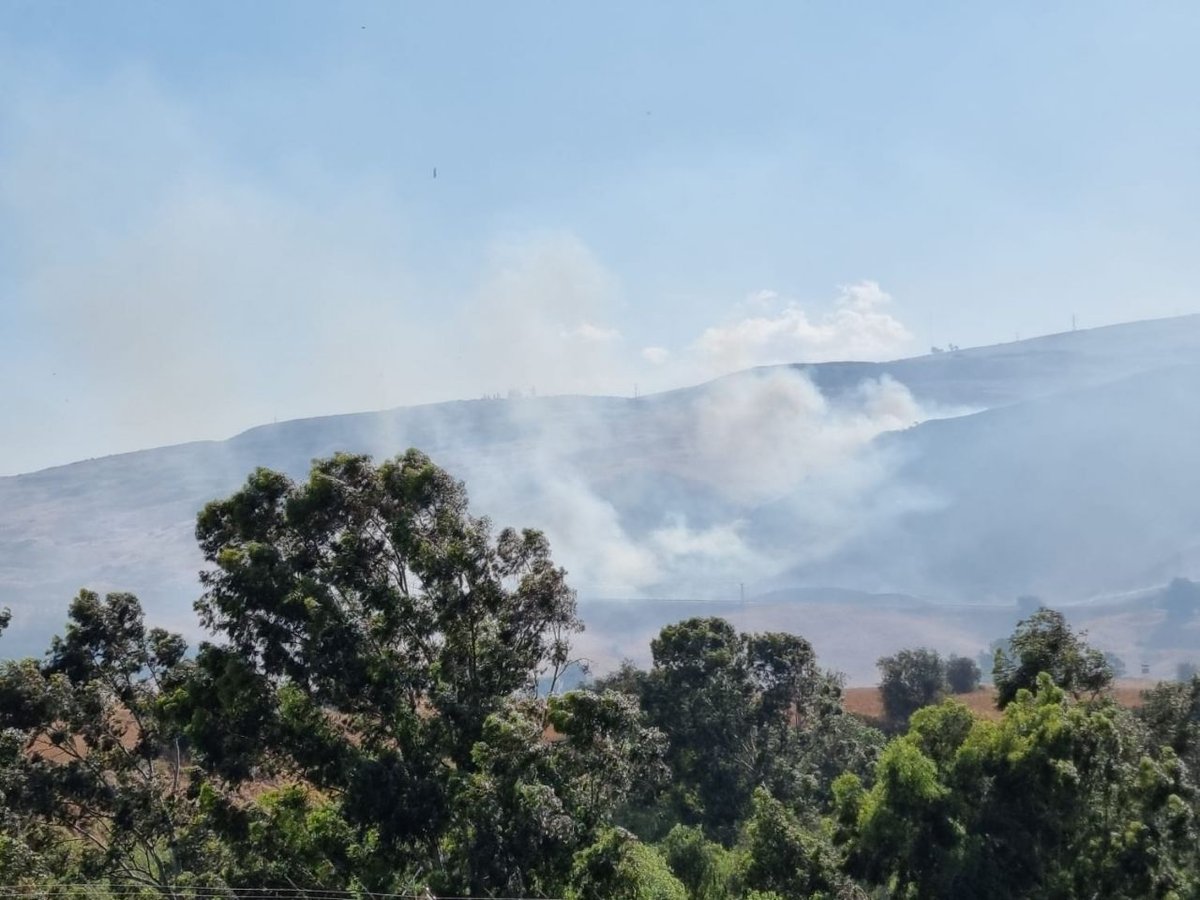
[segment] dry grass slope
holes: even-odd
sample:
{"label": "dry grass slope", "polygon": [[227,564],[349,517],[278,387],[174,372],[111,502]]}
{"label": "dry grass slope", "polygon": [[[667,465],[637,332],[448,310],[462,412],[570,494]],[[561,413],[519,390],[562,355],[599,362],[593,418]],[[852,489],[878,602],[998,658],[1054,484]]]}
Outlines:
{"label": "dry grass slope", "polygon": [[[843,692],[843,705],[846,710],[869,720],[883,720],[883,707],[879,687],[850,687]],[[963,703],[975,714],[985,719],[996,720],[1002,715],[995,705],[995,689],[987,685],[971,693],[951,696]],[[1129,679],[1118,681],[1112,692],[1117,702],[1127,708],[1136,708],[1142,704],[1142,693],[1156,685],[1156,681]]]}

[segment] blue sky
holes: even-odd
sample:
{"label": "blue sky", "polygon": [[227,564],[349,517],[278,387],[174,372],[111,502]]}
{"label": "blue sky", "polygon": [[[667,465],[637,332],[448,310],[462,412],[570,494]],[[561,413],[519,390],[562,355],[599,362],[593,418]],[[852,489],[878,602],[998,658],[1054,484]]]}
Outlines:
{"label": "blue sky", "polygon": [[0,472],[14,472],[137,447],[227,435],[262,421],[524,389],[624,393],[673,386],[763,361],[913,354],[950,341],[965,346],[1089,325],[1198,311],[1200,162],[1196,4],[1015,4],[119,3],[4,0],[0,19]]}

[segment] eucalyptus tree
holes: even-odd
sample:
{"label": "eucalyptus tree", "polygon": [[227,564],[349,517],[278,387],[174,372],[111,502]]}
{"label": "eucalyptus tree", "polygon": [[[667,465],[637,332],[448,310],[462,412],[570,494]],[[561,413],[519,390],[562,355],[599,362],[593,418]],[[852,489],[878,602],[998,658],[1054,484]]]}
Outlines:
{"label": "eucalyptus tree", "polygon": [[194,836],[194,805],[187,796],[188,773],[182,733],[162,711],[161,700],[187,679],[186,645],[180,636],[145,626],[138,598],[126,593],[99,594],[84,590],[72,602],[65,634],[54,639],[44,661],[29,659],[0,664],[0,772],[5,838],[51,860],[42,874],[66,878],[69,870],[84,879],[106,878],[163,889],[189,879],[187,842]]}
{"label": "eucalyptus tree", "polygon": [[641,701],[651,723],[662,730],[668,739],[667,761],[672,771],[658,819],[660,827],[646,826],[644,832],[663,834],[677,822],[702,826],[708,835],[730,845],[736,838],[739,824],[750,812],[754,791],[762,786],[780,801],[813,806],[824,797],[834,777],[846,768],[862,771],[869,766],[882,743],[880,734],[842,711],[840,678],[820,669],[813,648],[803,637],[782,633],[740,634],[728,621],[719,618],[692,618],[664,627],[651,644],[652,667],[645,673],[626,665],[598,685],[635,693]]}
{"label": "eucalyptus tree", "polygon": [[1172,749],[1157,747],[1133,714],[1110,701],[1077,702],[1042,673],[1037,691],[1019,690],[997,723],[974,718],[965,707],[952,701],[916,712],[907,734],[893,741],[882,754],[870,789],[852,774],[837,782],[838,810],[834,820],[841,845],[847,850],[849,870],[895,897],[1064,898],[1089,897],[1135,898],[1196,896],[1197,889],[1196,789]]}
{"label": "eucalyptus tree", "polygon": [[[415,871],[444,870],[449,864],[444,836],[453,823],[456,797],[482,768],[478,744],[496,740],[496,717],[511,717],[513,700],[554,692],[570,662],[570,636],[581,627],[564,570],[553,563],[546,537],[534,530],[494,532],[487,519],[470,515],[464,486],[416,450],[376,465],[366,456],[342,454],[315,461],[306,480],[298,483],[278,472],[259,468],[231,497],[210,503],[198,515],[197,536],[208,566],[200,576],[205,590],[196,607],[203,624],[222,641],[201,646],[194,679],[171,698],[172,708],[189,732],[198,761],[232,785],[263,772],[299,779],[334,799],[342,816]],[[547,719],[532,729],[539,739]]]}

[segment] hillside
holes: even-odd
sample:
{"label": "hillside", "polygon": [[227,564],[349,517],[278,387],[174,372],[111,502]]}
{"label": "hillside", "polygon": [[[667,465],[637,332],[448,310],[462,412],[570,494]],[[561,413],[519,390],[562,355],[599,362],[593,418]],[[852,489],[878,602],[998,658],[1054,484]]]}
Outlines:
{"label": "hillside", "polygon": [[[745,587],[752,627],[788,627],[804,633],[859,679],[868,678],[875,656],[927,637],[943,650],[978,650],[1010,627],[1012,598],[1031,592],[1066,603],[1160,585],[1175,575],[1200,575],[1200,475],[1194,462],[1200,402],[1200,316],[1102,328],[879,364],[837,363],[758,369],[646,398],[562,397],[468,401],[266,425],[228,439],[142,451],[0,479],[0,597],[15,613],[9,653],[35,649],[58,624],[68,599],[80,586],[136,591],[156,622],[191,633],[199,556],[191,532],[200,505],[233,490],[256,465],[302,475],[312,458],[343,449],[385,456],[415,445],[467,482],[475,508],[502,523],[545,528],[580,592],[590,629],[584,644],[599,666],[610,663],[644,631],[688,608],[719,611]],[[984,602],[999,610],[994,617],[952,612],[955,604]],[[1138,646],[1117,630],[1109,643],[1133,654]]]}
{"label": "hillside", "polygon": [[1200,415],[1200,365],[1144,372],[1112,383],[949,420],[935,421],[880,439],[879,445],[903,460],[893,478],[928,498],[928,507],[882,523],[843,547],[835,556],[795,574],[797,578],[867,590],[903,589],[948,600],[1002,601],[1026,593],[1068,602],[1134,590],[1200,571],[1200,505],[1183,499],[1200,497],[1200,471],[1194,449]]}

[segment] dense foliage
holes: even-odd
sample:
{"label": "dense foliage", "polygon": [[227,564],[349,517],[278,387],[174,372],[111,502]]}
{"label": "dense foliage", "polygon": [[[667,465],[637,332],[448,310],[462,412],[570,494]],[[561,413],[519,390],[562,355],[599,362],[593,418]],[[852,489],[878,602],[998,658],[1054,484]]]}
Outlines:
{"label": "dense foliage", "polygon": [[[583,688],[563,690],[577,620],[574,597],[540,532],[499,531],[469,513],[464,488],[418,452],[379,464],[348,454],[317,461],[304,483],[261,469],[237,493],[202,510],[196,532],[207,563],[197,612],[212,638],[190,654],[180,637],[148,626],[133,595],[80,593],[45,658],[0,664],[0,885],[37,894],[83,883],[121,895],[216,896],[241,889],[380,892],[425,896],[732,900],[736,898],[1191,897],[1199,893],[1200,678],[1153,689],[1138,715],[1106,698],[1111,666],[1053,611],[1037,608],[997,647],[994,674],[1001,715],[988,721],[945,695],[975,690],[980,669],[969,659],[910,649],[880,661],[889,742],[878,728],[843,710],[841,679],[821,668],[808,641],[785,633],[743,634],[720,618],[693,618],[668,626],[651,642],[649,668],[628,664]],[[1176,584],[1172,603],[1190,603],[1190,593]]]}
{"label": "dense foliage", "polygon": [[1022,689],[1033,691],[1044,673],[1054,684],[1078,699],[1083,696],[1095,697],[1111,683],[1113,674],[1110,664],[1103,653],[1087,645],[1080,636],[1073,633],[1060,612],[1042,607],[1022,621],[1004,647],[997,649],[993,671],[993,680],[997,689],[999,706],[1003,707],[1012,701]]}
{"label": "dense foliage", "polygon": [[919,709],[940,700],[947,691],[947,675],[945,663],[935,651],[923,649],[903,650],[893,656],[881,658],[877,664],[881,675],[880,692],[885,714],[893,723],[906,723],[911,715]]}
{"label": "dense foliage", "polygon": [[951,692],[955,694],[965,694],[973,692],[979,688],[982,674],[980,668],[974,660],[963,656],[951,656],[946,663],[946,676],[947,684]]}

